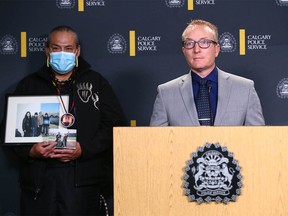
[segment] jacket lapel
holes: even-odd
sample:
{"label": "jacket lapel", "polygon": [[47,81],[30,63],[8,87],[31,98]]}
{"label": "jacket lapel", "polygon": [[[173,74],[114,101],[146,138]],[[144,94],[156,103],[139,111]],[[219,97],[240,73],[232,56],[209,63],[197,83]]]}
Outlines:
{"label": "jacket lapel", "polygon": [[[193,126],[199,126],[198,116],[196,108],[194,101],[193,90],[192,85],[191,70],[190,73],[183,77],[180,81],[179,86],[182,98],[187,111],[189,117],[191,121]],[[184,117],[185,119],[185,116]]]}
{"label": "jacket lapel", "polygon": [[214,125],[221,125],[221,123],[223,120],[224,115],[226,112],[230,96],[231,88],[232,87],[230,81],[229,83],[229,78],[230,76],[219,69],[218,70],[218,95],[217,110]]}

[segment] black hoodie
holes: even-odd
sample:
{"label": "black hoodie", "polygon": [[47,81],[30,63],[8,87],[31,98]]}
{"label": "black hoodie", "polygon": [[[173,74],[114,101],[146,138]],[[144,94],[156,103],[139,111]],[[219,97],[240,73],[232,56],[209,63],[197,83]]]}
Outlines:
{"label": "black hoodie", "polygon": [[[83,59],[79,57],[79,66],[73,73],[74,80],[70,95],[75,103],[75,117],[77,121],[77,141],[81,144],[82,155],[74,162],[75,166],[75,187],[105,183],[113,181],[113,126],[126,126],[126,120],[116,97],[111,87],[105,78],[100,74],[92,70],[90,65]],[[30,146],[15,147],[16,152],[20,159],[20,179],[21,187],[34,190],[36,192],[41,189],[43,176],[44,178],[45,168],[49,159],[37,159],[29,157]],[[29,75],[20,81],[14,93],[16,95],[58,95],[55,87],[52,82],[51,70],[45,64],[40,70],[35,73]]]}

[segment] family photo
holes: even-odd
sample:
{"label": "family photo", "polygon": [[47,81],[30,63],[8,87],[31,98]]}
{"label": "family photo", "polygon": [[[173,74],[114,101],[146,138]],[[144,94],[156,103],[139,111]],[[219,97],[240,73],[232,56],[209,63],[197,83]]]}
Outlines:
{"label": "family photo", "polygon": [[56,144],[56,148],[60,149],[64,148],[63,149],[67,148],[74,149],[76,148],[76,138],[77,134],[75,129],[69,129],[63,128],[65,129],[50,129],[49,133],[49,137],[48,141],[54,142],[58,143]]}
{"label": "family photo", "polygon": [[[48,139],[49,135],[49,130],[54,129],[58,129],[61,127],[60,120],[64,113],[62,106],[62,104],[57,96],[41,96],[37,97],[37,96],[26,97],[8,96],[7,103],[7,112],[6,125],[7,129],[5,135],[6,143],[30,143],[42,141]],[[63,97],[65,103],[69,102],[67,97]]]}

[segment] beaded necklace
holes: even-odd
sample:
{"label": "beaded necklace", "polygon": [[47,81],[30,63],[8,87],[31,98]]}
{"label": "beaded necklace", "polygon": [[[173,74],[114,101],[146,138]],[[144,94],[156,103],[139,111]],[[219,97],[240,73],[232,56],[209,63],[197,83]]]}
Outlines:
{"label": "beaded necklace", "polygon": [[99,203],[100,209],[104,206],[105,210],[105,216],[109,216],[108,206],[106,201],[103,195],[100,195],[100,205]]}

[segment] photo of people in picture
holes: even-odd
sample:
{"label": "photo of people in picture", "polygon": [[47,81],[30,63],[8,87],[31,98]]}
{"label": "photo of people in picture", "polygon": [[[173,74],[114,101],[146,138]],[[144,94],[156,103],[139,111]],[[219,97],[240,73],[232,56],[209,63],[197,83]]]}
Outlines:
{"label": "photo of people in picture", "polygon": [[72,148],[72,149],[76,148],[76,136],[77,134],[75,129],[68,129],[64,128],[62,129],[51,129],[49,133],[49,142],[56,142],[56,148]]}
{"label": "photo of people in picture", "polygon": [[[24,133],[24,137],[29,137],[31,136],[32,128],[32,122],[31,113],[28,111],[27,111],[23,119],[22,124],[22,129]],[[16,130],[19,132],[17,134],[19,134],[20,133],[21,136],[21,133],[19,131],[20,130]],[[18,135],[16,135],[18,136],[20,136]]]}
{"label": "photo of people in picture", "polygon": [[38,114],[36,111],[32,117],[32,137],[34,137],[39,136],[38,132],[39,132],[38,115]]}
{"label": "photo of people in picture", "polygon": [[42,132],[44,136],[48,136],[49,135],[48,132],[49,127],[50,123],[50,116],[49,118],[48,113],[44,113],[46,114],[43,116],[43,128]]}
{"label": "photo of people in picture", "polygon": [[61,137],[62,137],[60,133],[61,132],[58,132],[55,137],[56,137],[55,142],[57,143],[56,147],[61,147],[62,145]]}
{"label": "photo of people in picture", "polygon": [[40,105],[30,104],[21,104],[23,103],[17,105],[17,113],[15,133],[15,137],[45,137],[49,136],[49,128],[59,128],[59,115],[60,103],[41,103]]}

